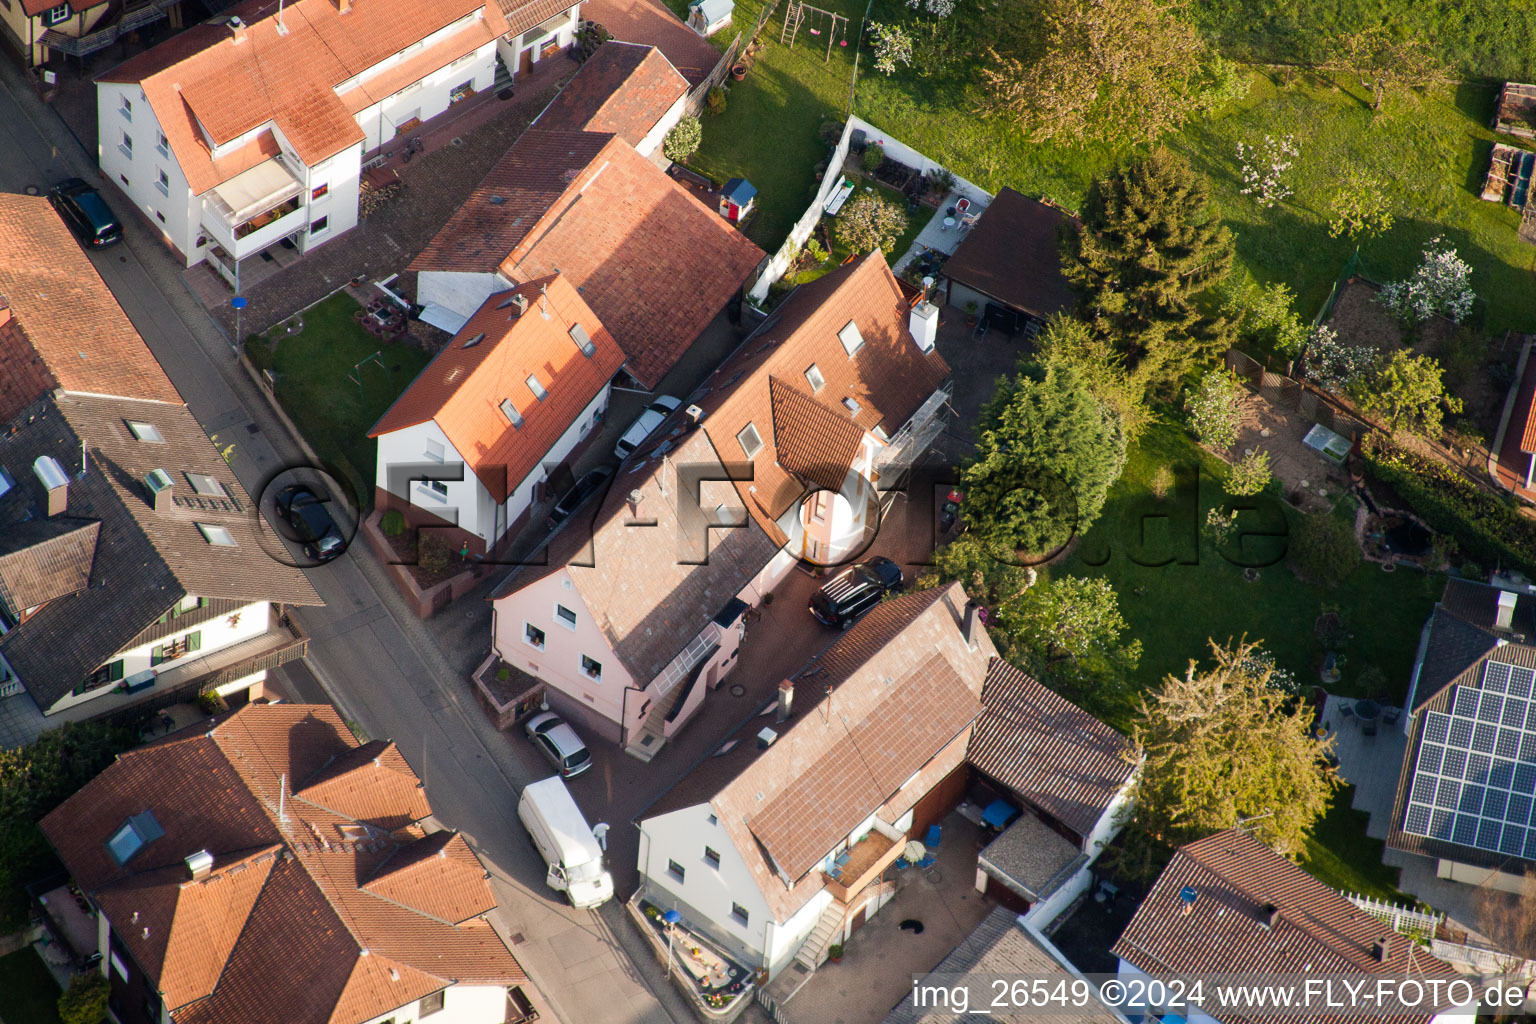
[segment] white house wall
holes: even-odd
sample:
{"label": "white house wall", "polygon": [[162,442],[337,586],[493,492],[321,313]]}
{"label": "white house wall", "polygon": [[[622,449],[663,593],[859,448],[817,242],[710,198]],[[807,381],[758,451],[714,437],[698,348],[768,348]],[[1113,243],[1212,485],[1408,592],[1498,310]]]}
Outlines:
{"label": "white house wall", "polygon": [[[122,189],[168,242],[187,255],[195,249],[201,203],[194,198],[173,151],[159,148],[160,124],[138,83],[99,83],[98,88],[98,162],[104,176]],[[131,157],[121,147],[124,132],[134,140]],[[131,120],[122,113],[122,99],[126,98],[132,103]],[[159,186],[159,171],[165,171],[169,182],[163,191]]]}
{"label": "white house wall", "polygon": [[[474,52],[365,108],[355,115],[357,123],[366,135],[365,149],[370,152],[389,143],[396,137],[398,126],[414,117],[424,121],[448,110],[451,91],[465,81],[471,81],[477,92],[490,88],[494,80],[497,45],[496,41],[487,41]],[[366,74],[359,79],[366,82]]]}
{"label": "white house wall", "polygon": [[491,295],[510,288],[511,284],[497,273],[474,273],[431,271],[422,271],[417,276],[417,301],[423,305],[435,303],[453,311],[466,319],[470,318]]}
{"label": "white house wall", "polygon": [[[697,927],[755,967],[769,964],[773,937],[780,929],[773,927],[772,914],[745,862],[718,819],[712,824],[713,811],[706,803],[643,820],[638,867],[644,883],[650,887],[652,901],[669,910],[674,903],[688,925]],[[748,925],[743,925],[732,916],[732,904],[740,904],[748,913]],[[712,867],[703,854],[706,846],[720,854],[720,868]],[[668,869],[669,861],[675,861],[684,868],[684,880],[680,882]]]}
{"label": "white house wall", "polygon": [[[267,601],[257,601],[231,612],[182,629],[139,646],[121,651],[107,659],[104,664],[123,659],[123,679],[154,667],[166,672],[177,667],[187,658],[203,657],[233,645],[266,634],[272,627],[272,606]],[[192,652],[180,659],[164,662],[159,666],[150,665],[154,647],[173,644],[192,632],[201,632],[201,645],[198,651]],[[80,695],[67,695],[44,711],[53,714],[114,692],[114,686],[107,685]],[[237,615],[239,620],[233,625],[229,621]]]}
{"label": "white house wall", "polygon": [[422,1017],[419,1000],[372,1019],[367,1024],[472,1024],[501,1024],[506,1019],[507,1003],[506,988],[501,986],[460,984],[451,986],[446,990],[443,1009]]}
{"label": "white house wall", "polygon": [[686,91],[635,147],[640,155],[649,158],[660,148],[666,135],[678,122],[686,111],[688,99]]}
{"label": "white house wall", "polygon": [[520,71],[520,61],[522,53],[531,49],[531,60],[535,66],[540,60],[539,51],[545,48],[553,41],[563,48],[569,46],[574,40],[579,17],[579,3],[566,11],[560,24],[547,31],[541,31],[542,26],[536,26],[514,39],[503,37],[496,41],[497,53],[510,74],[517,75]]}

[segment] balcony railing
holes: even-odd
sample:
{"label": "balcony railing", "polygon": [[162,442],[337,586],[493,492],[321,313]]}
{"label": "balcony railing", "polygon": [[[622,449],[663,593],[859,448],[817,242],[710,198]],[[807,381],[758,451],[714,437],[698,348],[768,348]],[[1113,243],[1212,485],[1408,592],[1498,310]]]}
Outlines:
{"label": "balcony railing", "polygon": [[234,237],[238,240],[243,239],[251,234],[300,209],[303,205],[299,197],[295,197],[278,206],[255,216],[234,228]]}
{"label": "balcony railing", "polygon": [[827,873],[827,886],[837,901],[846,903],[879,877],[884,870],[900,856],[904,848],[904,842],[872,828],[866,836],[839,856],[848,858],[841,864],[834,864],[835,874]]}

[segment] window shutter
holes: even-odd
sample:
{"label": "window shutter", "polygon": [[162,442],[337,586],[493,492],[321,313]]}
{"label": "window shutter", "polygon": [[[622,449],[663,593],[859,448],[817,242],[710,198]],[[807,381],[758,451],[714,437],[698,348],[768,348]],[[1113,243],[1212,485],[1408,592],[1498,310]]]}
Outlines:
{"label": "window shutter", "polygon": [[200,650],[201,644],[201,630],[189,633],[186,639],[188,653]]}
{"label": "window shutter", "polygon": [[112,681],[117,681],[122,679],[124,675],[124,662],[119,660],[114,662],[110,665],[109,678]]}
{"label": "window shutter", "polygon": [[157,645],[152,649],[151,662],[152,666],[156,666],[160,664],[164,661],[164,645]]}

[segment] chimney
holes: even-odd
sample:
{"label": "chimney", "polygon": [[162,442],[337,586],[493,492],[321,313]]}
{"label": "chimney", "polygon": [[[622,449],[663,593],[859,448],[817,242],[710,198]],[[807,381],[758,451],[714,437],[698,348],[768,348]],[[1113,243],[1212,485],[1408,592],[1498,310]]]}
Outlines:
{"label": "chimney", "polygon": [[1379,963],[1385,963],[1390,954],[1391,936],[1383,936],[1372,943],[1371,952],[1372,958]]}
{"label": "chimney", "polygon": [[227,20],[227,25],[233,34],[234,42],[237,45],[244,42],[246,37],[246,25],[240,17],[236,16],[232,16]]}
{"label": "chimney", "polygon": [[786,721],[790,714],[793,700],[793,681],[786,679],[779,683],[776,721],[780,723]]}
{"label": "chimney", "polygon": [[337,0],[338,10],[340,14],[344,14],[349,13],[352,8],[352,0]]}
{"label": "chimney", "polygon": [[155,512],[163,514],[169,512],[173,506],[174,489],[172,480],[168,473],[162,469],[155,469],[146,476],[146,483],[150,492],[152,506]]}
{"label": "chimney", "polygon": [[1268,931],[1273,929],[1280,919],[1280,912],[1278,907],[1271,902],[1266,902],[1260,907],[1259,918],[1259,925],[1262,930]]}
{"label": "chimney", "polygon": [[509,319],[519,317],[527,311],[528,305],[528,301],[526,296],[520,293],[516,293],[510,298],[509,303],[513,309],[513,313]]}
{"label": "chimney", "polygon": [[967,601],[964,611],[963,634],[969,650],[976,651],[979,645],[979,638],[981,610],[975,601]]}
{"label": "chimney", "polygon": [[213,856],[207,850],[203,849],[187,857],[185,861],[192,879],[200,879],[210,874],[213,864]]}
{"label": "chimney", "polygon": [[46,493],[46,515],[51,517],[62,514],[67,507],[68,478],[58,461],[51,456],[37,457],[33,465],[34,471]]}
{"label": "chimney", "polygon": [[705,415],[704,410],[699,406],[695,404],[691,404],[685,408],[685,414],[692,423],[697,424],[701,422]]}
{"label": "chimney", "polygon": [[939,317],[939,309],[925,298],[911,307],[909,318],[909,328],[920,350],[924,352],[930,352],[935,348]]}
{"label": "chimney", "polygon": [[779,735],[772,728],[764,727],[757,735],[757,741],[760,749],[766,749],[773,744]]}
{"label": "chimney", "polygon": [[1513,625],[1513,618],[1519,595],[1509,591],[1500,591],[1498,598],[1498,604],[1495,627],[1501,630],[1511,630]]}

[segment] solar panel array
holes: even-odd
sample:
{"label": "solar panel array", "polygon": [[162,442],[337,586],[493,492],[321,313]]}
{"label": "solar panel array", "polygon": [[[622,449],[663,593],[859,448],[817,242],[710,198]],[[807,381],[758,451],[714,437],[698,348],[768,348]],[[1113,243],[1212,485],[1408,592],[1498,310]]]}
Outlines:
{"label": "solar panel array", "polygon": [[1536,861],[1536,823],[1531,817],[1536,795],[1536,670],[1490,661],[1486,663],[1481,689],[1461,684],[1454,688],[1449,714],[1432,711],[1427,715],[1408,800],[1403,832]]}

